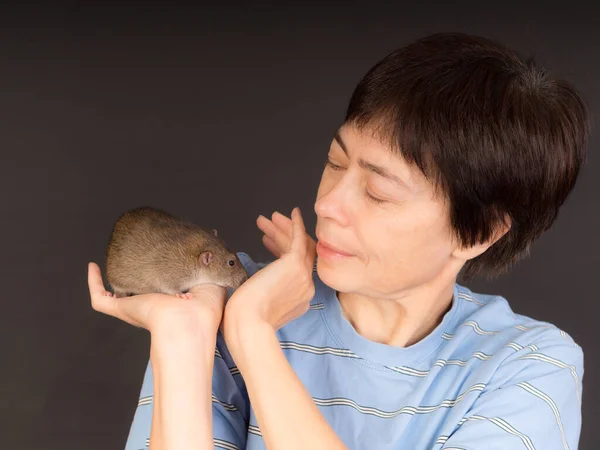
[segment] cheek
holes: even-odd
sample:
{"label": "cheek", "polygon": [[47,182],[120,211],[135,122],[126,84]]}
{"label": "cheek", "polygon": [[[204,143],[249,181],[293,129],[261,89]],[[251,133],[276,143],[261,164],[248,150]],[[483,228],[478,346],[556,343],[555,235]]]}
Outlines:
{"label": "cheek", "polygon": [[381,264],[385,264],[385,270],[399,271],[416,270],[425,266],[435,267],[447,257],[450,251],[447,234],[443,220],[440,215],[431,213],[425,214],[415,214],[401,215],[397,214],[394,218],[383,220],[375,225],[373,232],[373,242],[377,242],[377,247],[373,249],[373,254]]}
{"label": "cheek", "polygon": [[410,236],[410,262],[416,270],[420,271],[427,278],[433,276],[441,270],[447,263],[452,250],[446,228],[444,226],[443,217],[439,215],[439,219],[433,219],[426,223],[422,223],[418,229],[414,229]]}

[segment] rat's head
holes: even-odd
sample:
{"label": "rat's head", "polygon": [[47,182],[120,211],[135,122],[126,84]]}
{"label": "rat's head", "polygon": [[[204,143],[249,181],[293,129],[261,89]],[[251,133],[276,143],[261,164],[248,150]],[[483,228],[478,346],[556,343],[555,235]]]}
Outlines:
{"label": "rat's head", "polygon": [[236,289],[245,281],[248,279],[248,274],[235,252],[230,251],[225,243],[217,234],[216,230],[212,230],[211,237],[205,241],[199,253],[197,262],[199,271],[199,277],[203,279],[210,278],[211,282],[224,287],[229,287]]}

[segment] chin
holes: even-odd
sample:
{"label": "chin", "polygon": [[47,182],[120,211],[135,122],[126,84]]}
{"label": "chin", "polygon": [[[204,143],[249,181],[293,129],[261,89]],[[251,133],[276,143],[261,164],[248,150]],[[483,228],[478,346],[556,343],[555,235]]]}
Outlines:
{"label": "chin", "polygon": [[354,276],[353,271],[348,270],[342,266],[337,266],[328,264],[318,259],[316,268],[318,276],[322,282],[331,288],[340,292],[350,292],[354,290],[356,281],[359,277]]}

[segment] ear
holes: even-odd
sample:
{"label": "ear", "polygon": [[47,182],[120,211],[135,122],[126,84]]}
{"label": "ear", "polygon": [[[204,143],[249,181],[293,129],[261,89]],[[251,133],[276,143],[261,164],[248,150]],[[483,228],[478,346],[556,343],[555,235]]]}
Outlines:
{"label": "ear", "polygon": [[212,230],[214,234],[214,236],[217,236],[217,230],[215,229]]}
{"label": "ear", "polygon": [[504,222],[497,225],[495,232],[488,241],[476,244],[470,247],[462,248],[457,247],[453,253],[455,257],[466,261],[474,258],[482,254],[490,247],[509,231],[512,225],[512,219],[506,214],[504,217]]}
{"label": "ear", "polygon": [[201,253],[200,258],[201,263],[207,266],[209,265],[213,257],[213,256],[212,252],[208,251],[206,251]]}

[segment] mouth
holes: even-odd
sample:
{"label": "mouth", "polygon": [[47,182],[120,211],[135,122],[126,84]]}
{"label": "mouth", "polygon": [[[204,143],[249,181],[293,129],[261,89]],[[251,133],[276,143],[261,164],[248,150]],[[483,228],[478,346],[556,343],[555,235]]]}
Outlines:
{"label": "mouth", "polygon": [[352,257],[355,256],[336,247],[322,240],[318,240],[316,249],[319,256],[320,257],[339,259]]}

